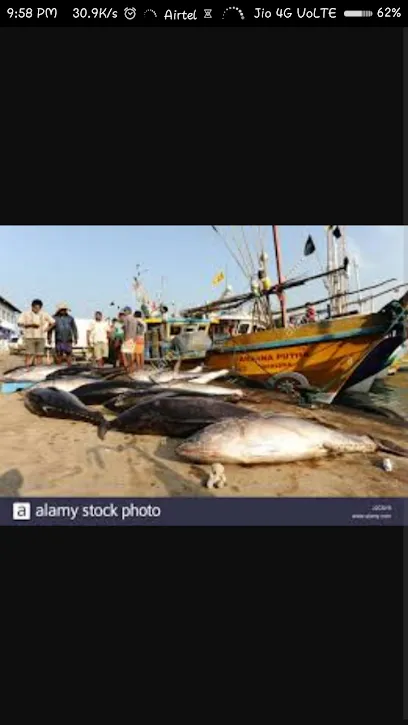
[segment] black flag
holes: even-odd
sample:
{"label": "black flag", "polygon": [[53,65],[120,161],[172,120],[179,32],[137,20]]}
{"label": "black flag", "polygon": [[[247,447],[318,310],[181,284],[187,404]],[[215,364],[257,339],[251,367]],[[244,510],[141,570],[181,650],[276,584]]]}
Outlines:
{"label": "black flag", "polygon": [[308,256],[314,253],[316,248],[314,243],[312,237],[309,235],[304,248],[304,256]]}

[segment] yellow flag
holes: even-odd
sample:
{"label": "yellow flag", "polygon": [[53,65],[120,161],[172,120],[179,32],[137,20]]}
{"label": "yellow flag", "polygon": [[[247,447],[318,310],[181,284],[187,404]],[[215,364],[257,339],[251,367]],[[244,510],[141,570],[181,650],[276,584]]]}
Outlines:
{"label": "yellow flag", "polygon": [[213,278],[212,282],[213,286],[215,286],[217,285],[225,279],[225,276],[223,272],[220,272]]}

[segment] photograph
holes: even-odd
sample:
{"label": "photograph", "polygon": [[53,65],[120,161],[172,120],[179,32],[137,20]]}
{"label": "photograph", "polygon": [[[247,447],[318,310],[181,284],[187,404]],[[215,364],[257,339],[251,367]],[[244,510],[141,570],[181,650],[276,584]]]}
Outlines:
{"label": "photograph", "polygon": [[174,497],[309,498],[408,497],[408,267],[403,226],[284,225],[74,226],[1,226],[2,265],[0,289],[0,497],[91,497],[156,498]]}

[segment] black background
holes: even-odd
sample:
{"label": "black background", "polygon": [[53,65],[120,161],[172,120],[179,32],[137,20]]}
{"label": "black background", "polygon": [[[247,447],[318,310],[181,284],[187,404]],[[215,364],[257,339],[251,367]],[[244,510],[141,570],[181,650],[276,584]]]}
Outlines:
{"label": "black background", "polygon": [[[403,224],[403,30],[367,28],[205,29],[67,28],[1,28],[0,53],[2,72],[2,224],[152,224],[263,223],[308,224],[341,218],[350,224]],[[195,530],[115,530],[84,531],[12,529],[1,532],[5,579],[11,607],[19,578],[25,593],[35,590],[38,601],[49,583],[65,602],[68,594],[77,594],[77,619],[91,631],[97,609],[115,620],[118,604],[121,620],[140,626],[148,621],[176,634],[179,650],[184,629],[195,642],[194,654],[208,652],[216,662],[215,677],[230,683],[229,714],[251,694],[251,717],[255,720],[261,707],[276,718],[283,703],[284,719],[311,715],[331,721],[335,716],[399,723],[402,709],[402,615],[403,531],[379,529]],[[45,607],[41,613],[48,625],[55,621],[55,608]],[[192,670],[190,654],[182,669],[185,679]],[[13,621],[22,621],[16,605]]]}
{"label": "black background", "polygon": [[27,222],[92,223],[206,223],[211,219],[226,224],[239,213],[246,224],[255,218],[261,223],[273,215],[283,223],[332,218],[341,214],[351,223],[402,223],[402,29],[242,29],[186,30],[93,28],[65,29],[12,28],[0,31],[0,57],[3,68],[3,156],[5,185],[3,199],[4,221],[11,224],[24,218]]}

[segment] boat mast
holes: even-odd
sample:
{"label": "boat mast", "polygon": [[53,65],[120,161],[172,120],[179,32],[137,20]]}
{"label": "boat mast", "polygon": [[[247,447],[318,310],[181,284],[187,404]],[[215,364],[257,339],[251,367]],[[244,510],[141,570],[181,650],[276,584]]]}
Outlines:
{"label": "boat mast", "polygon": [[[345,236],[345,226],[339,227],[329,226],[327,229],[327,272],[339,268],[347,255],[346,241]],[[330,294],[333,298],[332,314],[336,316],[347,314],[346,306],[346,298],[348,290],[348,275],[346,270],[342,270],[329,277],[327,288],[330,286]]]}
{"label": "boat mast", "polygon": [[[327,272],[331,271],[335,268],[334,261],[334,251],[333,242],[332,227],[328,225],[327,230]],[[330,297],[333,297],[335,294],[335,290],[334,277],[330,274],[325,281],[325,285]]]}
{"label": "boat mast", "polygon": [[[277,226],[273,225],[272,227],[274,244],[276,261],[277,272],[278,276],[278,283],[281,284],[285,281],[282,272],[282,264],[280,243],[279,239]],[[282,326],[286,327],[287,325],[286,300],[284,292],[278,295],[280,301],[281,311]]]}
{"label": "boat mast", "polygon": [[[340,312],[342,314],[347,314],[346,296],[348,291],[348,272],[344,269],[340,274],[340,290],[342,294],[339,300]],[[346,258],[347,254],[347,249],[345,231],[345,225],[340,227],[341,236],[339,240],[339,247],[341,262]]]}
{"label": "boat mast", "polygon": [[357,260],[355,256],[353,259],[354,274],[355,273],[356,288],[358,293],[357,299],[358,301],[359,312],[361,313],[362,311],[362,301],[361,288],[360,277],[358,261]]}

